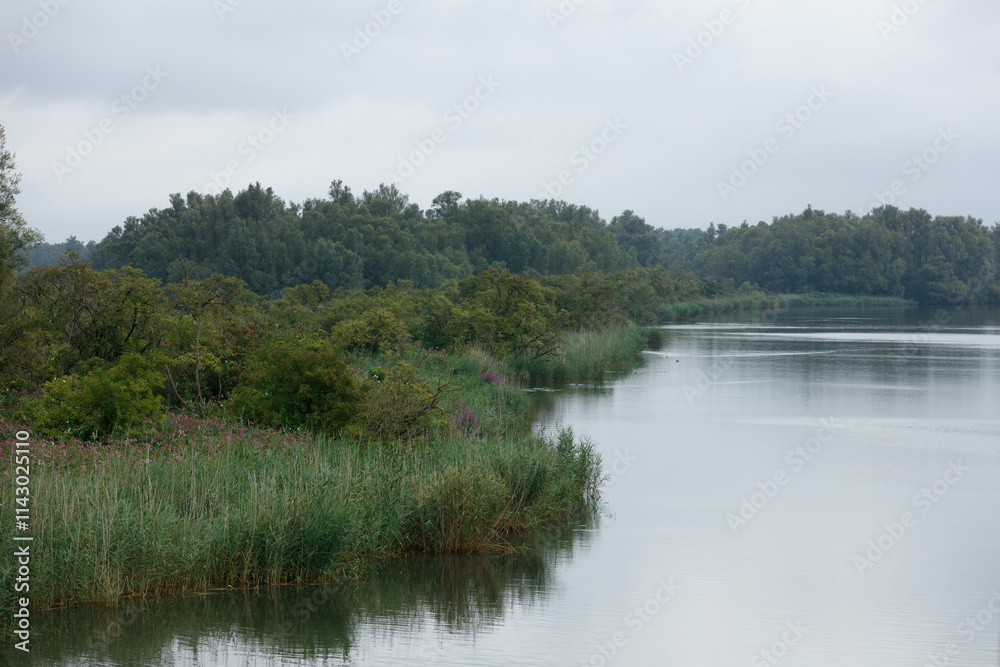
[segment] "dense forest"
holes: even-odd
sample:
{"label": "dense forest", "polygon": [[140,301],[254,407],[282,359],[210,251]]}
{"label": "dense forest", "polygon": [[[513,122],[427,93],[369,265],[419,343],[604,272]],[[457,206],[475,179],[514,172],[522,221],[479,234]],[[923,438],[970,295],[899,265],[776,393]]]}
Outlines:
{"label": "dense forest", "polygon": [[547,276],[661,267],[671,272],[687,272],[731,287],[746,284],[776,293],[820,292],[903,297],[926,303],[960,300],[998,302],[1000,289],[995,269],[1000,261],[1000,224],[990,227],[971,217],[933,217],[924,210],[882,207],[865,216],[830,214],[812,208],[765,223],[661,231],[630,210],[605,222],[595,210],[559,201],[519,202],[464,198],[452,190],[439,195],[425,212],[391,184],[356,196],[340,181],[333,182],[328,197],[290,205],[258,183],[237,194],[171,196],[169,208],[152,210],[140,218],[130,217],[98,243],[85,246],[74,238],[56,246],[41,245],[31,251],[32,264],[51,265],[67,247],[82,252],[97,269],[133,267],[164,282],[219,273],[240,278],[255,293],[278,296],[281,290],[318,280],[331,288],[365,289],[407,279],[419,288],[433,288],[450,279],[464,278],[494,267],[520,274]]}

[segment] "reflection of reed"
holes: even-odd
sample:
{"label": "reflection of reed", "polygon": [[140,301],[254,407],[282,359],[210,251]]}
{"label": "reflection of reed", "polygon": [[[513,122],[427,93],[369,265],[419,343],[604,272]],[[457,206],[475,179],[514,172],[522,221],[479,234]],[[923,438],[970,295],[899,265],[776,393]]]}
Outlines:
{"label": "reflection of reed", "polygon": [[541,604],[553,589],[559,564],[571,559],[575,550],[587,549],[598,518],[589,515],[570,525],[519,541],[515,554],[499,556],[411,556],[385,562],[374,574],[363,581],[336,587],[286,587],[195,596],[163,602],[126,601],[119,609],[80,608],[47,612],[33,617],[33,658],[40,664],[183,665],[225,663],[225,657],[241,656],[236,664],[244,664],[246,656],[277,659],[283,656],[299,659],[348,658],[354,649],[391,634],[403,634],[395,639],[407,640],[420,632],[427,621],[452,633],[474,633],[502,622],[506,609]]}
{"label": "reflection of reed", "polygon": [[368,621],[377,624],[381,618],[413,619],[432,618],[437,625],[455,632],[464,632],[488,627],[502,620],[504,610],[513,606],[531,606],[543,601],[554,585],[554,576],[559,564],[570,559],[575,549],[589,547],[597,517],[590,515],[580,518],[577,524],[528,538],[513,556],[428,556],[418,555],[386,562],[375,577],[345,594],[352,597],[352,607]]}
{"label": "reflection of reed", "polygon": [[[633,355],[628,364],[612,370],[601,370],[600,380],[577,381],[560,380],[538,381],[532,391],[532,400],[528,408],[529,422],[534,425],[536,432],[541,424],[550,432],[555,424],[561,424],[560,411],[566,409],[566,397],[571,396],[589,404],[596,404],[614,393],[615,383],[634,374],[637,369],[644,368],[649,361],[644,354]],[[645,349],[652,350],[661,350],[670,342],[672,331],[659,329],[644,330],[644,335],[647,339]]]}

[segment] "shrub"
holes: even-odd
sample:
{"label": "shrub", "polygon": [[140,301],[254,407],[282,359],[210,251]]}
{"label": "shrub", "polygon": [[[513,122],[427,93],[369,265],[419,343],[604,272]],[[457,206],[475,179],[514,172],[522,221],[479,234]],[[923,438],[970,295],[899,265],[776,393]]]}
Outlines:
{"label": "shrub", "polygon": [[144,431],[154,422],[164,417],[163,399],[156,394],[162,389],[163,377],[138,353],[126,353],[113,365],[102,362],[80,366],[81,372],[54,379],[45,385],[42,397],[29,408],[39,432],[44,435],[66,435],[87,439],[107,435],[119,430],[135,433]]}
{"label": "shrub", "polygon": [[371,373],[372,383],[366,394],[364,404],[364,424],[369,431],[380,438],[411,438],[426,431],[435,416],[441,412],[439,405],[442,389],[432,393],[428,384],[419,377],[415,369],[407,362],[401,362],[387,371],[373,369]]}
{"label": "shrub", "polygon": [[552,295],[535,281],[512,274],[506,270],[488,269],[475,279],[475,292],[453,309],[449,329],[451,340],[482,346],[498,358],[524,356],[535,359],[547,359],[557,352],[560,340],[555,327],[561,316],[552,301]]}
{"label": "shrub", "polygon": [[310,341],[295,343],[279,341],[261,348],[253,357],[243,377],[243,382],[233,394],[232,407],[242,418],[274,427],[306,427],[318,430],[336,430],[347,424],[360,400],[359,386],[346,360],[335,351],[330,343],[323,341]]}
{"label": "shrub", "polygon": [[361,317],[341,322],[334,327],[331,333],[331,339],[336,346],[343,350],[371,356],[396,352],[406,345],[408,338],[406,326],[394,314],[383,308],[373,308],[364,313]]}

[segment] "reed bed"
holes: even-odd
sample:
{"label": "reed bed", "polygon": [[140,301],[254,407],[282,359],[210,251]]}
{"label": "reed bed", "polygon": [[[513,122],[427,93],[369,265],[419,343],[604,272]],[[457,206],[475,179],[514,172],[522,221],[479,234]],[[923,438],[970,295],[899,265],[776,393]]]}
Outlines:
{"label": "reed bed", "polygon": [[[565,517],[596,502],[601,462],[589,443],[570,440],[572,446],[525,433],[504,435],[430,434],[415,442],[381,443],[348,436],[329,437],[259,429],[175,414],[159,430],[161,438],[141,443],[124,438],[95,444],[54,441],[32,443],[31,594],[33,610],[90,603],[115,604],[123,598],[251,586],[322,581],[357,576],[382,559],[407,553],[481,553],[507,549],[507,535]],[[0,579],[5,605],[12,606],[15,571],[11,559],[4,559]],[[6,440],[0,497],[13,498],[9,465],[14,443]],[[4,521],[0,539],[10,543],[11,521]],[[14,433],[14,425],[3,424],[5,433]],[[486,399],[479,411],[490,409]]]}
{"label": "reed bed", "polygon": [[570,331],[563,334],[563,345],[559,353],[550,359],[544,360],[521,359],[512,363],[512,372],[519,377],[526,377],[533,381],[554,379],[563,380],[594,380],[604,378],[606,371],[623,369],[633,366],[638,353],[655,343],[658,338],[658,331],[629,324],[597,330]]}

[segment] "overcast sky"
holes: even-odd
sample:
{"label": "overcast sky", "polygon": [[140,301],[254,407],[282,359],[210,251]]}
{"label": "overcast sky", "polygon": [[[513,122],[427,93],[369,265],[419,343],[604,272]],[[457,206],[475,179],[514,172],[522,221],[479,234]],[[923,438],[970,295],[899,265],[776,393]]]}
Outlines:
{"label": "overcast sky", "polygon": [[168,206],[170,193],[213,192],[228,182],[235,192],[258,180],[289,202],[325,196],[331,181],[340,178],[357,193],[391,180],[424,208],[442,191],[519,200],[551,196],[595,208],[607,219],[629,208],[659,227],[705,227],[710,221],[734,225],[813,208],[864,213],[881,197],[904,207],[1000,222],[1000,124],[1000,4],[995,0],[711,0],[562,0],[373,0],[346,2],[239,0],[179,0],[151,3],[120,0],[4,0],[1,11],[0,118],[23,175],[19,209],[50,241],[99,239],[128,216]]}

